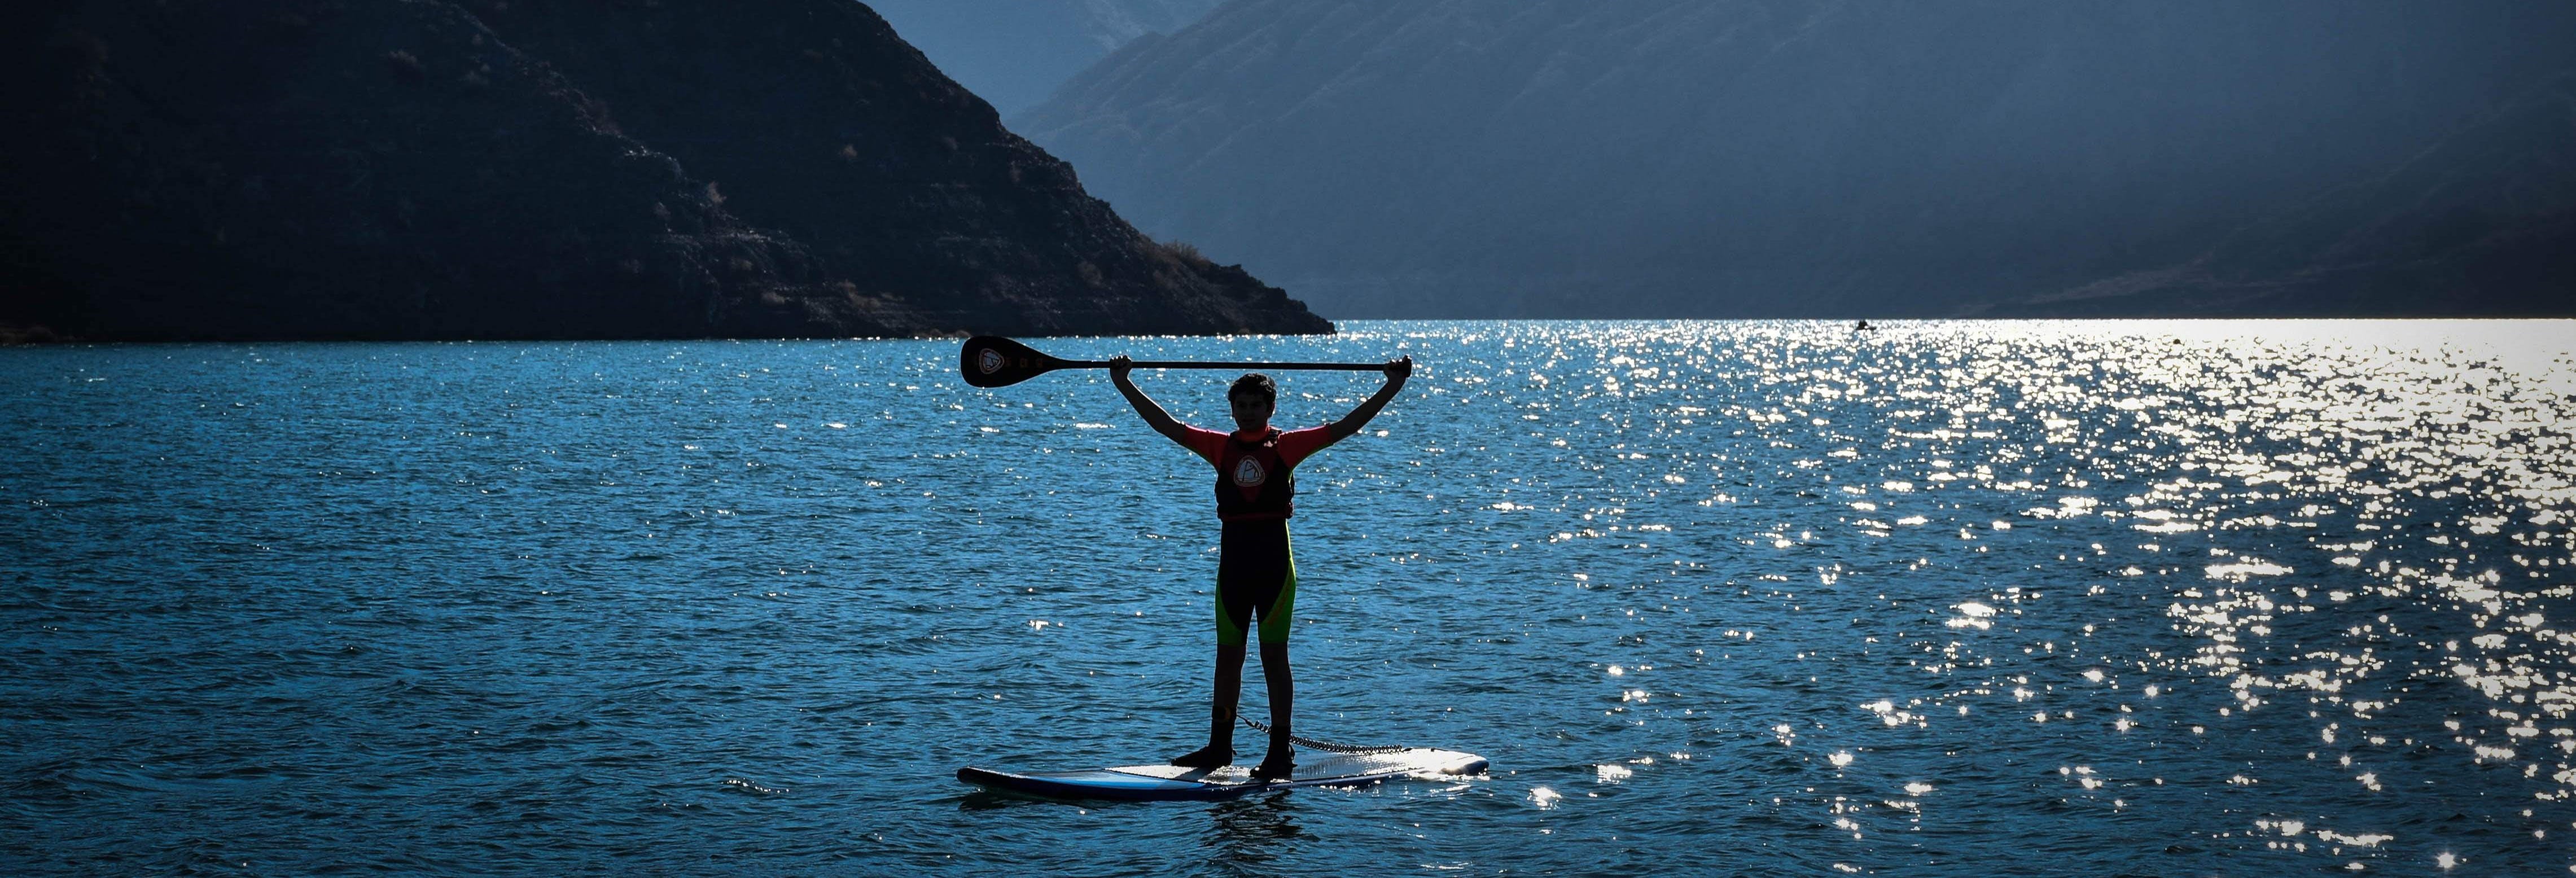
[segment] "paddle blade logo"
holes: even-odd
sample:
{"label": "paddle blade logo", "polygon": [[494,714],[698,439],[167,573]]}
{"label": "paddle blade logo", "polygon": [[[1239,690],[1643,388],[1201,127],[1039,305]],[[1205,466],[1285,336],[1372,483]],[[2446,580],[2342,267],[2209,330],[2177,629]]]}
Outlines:
{"label": "paddle blade logo", "polygon": [[989,348],[980,351],[978,365],[983,373],[989,375],[1001,370],[1008,364],[1004,355],[998,350]]}
{"label": "paddle blade logo", "polygon": [[1240,459],[1234,470],[1232,477],[1235,484],[1240,487],[1256,487],[1262,485],[1266,479],[1266,473],[1258,460],[1248,456]]}

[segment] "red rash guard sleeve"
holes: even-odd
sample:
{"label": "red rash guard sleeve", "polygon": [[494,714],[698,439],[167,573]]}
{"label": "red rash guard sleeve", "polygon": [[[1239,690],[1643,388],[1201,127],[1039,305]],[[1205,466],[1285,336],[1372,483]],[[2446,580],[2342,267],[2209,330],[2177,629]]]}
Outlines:
{"label": "red rash guard sleeve", "polygon": [[1226,433],[1193,426],[1184,425],[1187,432],[1187,437],[1183,444],[1206,460],[1213,466],[1218,465],[1227,437]]}
{"label": "red rash guard sleeve", "polygon": [[1315,427],[1283,432],[1277,441],[1277,449],[1283,463],[1292,467],[1314,452],[1330,444],[1332,440],[1326,427]]}

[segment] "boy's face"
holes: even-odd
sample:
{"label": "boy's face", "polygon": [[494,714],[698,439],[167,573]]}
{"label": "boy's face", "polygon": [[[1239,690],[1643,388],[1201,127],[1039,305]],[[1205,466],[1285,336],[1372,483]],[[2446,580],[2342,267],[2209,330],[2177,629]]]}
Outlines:
{"label": "boy's face", "polygon": [[1236,394],[1228,397],[1239,433],[1265,429],[1274,410],[1274,402],[1252,394]]}

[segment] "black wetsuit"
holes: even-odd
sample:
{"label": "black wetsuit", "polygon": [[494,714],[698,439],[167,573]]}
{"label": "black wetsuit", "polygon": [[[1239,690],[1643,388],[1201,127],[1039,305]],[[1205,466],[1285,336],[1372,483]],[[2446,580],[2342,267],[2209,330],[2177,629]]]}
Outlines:
{"label": "black wetsuit", "polygon": [[1218,471],[1214,489],[1222,525],[1218,582],[1218,632],[1220,645],[1243,646],[1252,619],[1259,617],[1259,640],[1266,644],[1286,643],[1295,594],[1296,574],[1287,521],[1293,513],[1293,466],[1282,458],[1277,447],[1280,432],[1274,428],[1254,442],[1229,434],[1217,463]]}

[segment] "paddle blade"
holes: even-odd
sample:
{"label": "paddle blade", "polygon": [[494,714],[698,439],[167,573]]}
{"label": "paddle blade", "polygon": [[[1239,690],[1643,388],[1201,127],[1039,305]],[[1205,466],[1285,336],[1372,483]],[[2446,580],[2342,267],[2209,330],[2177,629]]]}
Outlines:
{"label": "paddle blade", "polygon": [[960,361],[961,374],[967,383],[975,387],[990,388],[1011,385],[1061,367],[1064,362],[1009,339],[992,336],[977,336],[967,340],[961,348]]}

